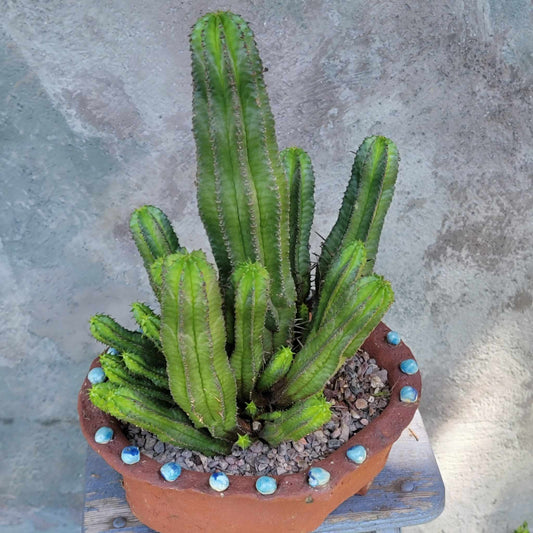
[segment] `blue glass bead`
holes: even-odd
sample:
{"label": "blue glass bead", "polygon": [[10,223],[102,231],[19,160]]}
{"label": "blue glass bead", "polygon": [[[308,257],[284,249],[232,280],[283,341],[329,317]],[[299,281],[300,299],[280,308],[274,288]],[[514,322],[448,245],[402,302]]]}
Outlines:
{"label": "blue glass bead", "polygon": [[311,487],[315,487],[324,485],[329,482],[330,478],[330,473],[326,470],[320,467],[314,467],[310,469],[308,476],[308,482]]}
{"label": "blue glass bead", "polygon": [[400,394],[400,400],[403,402],[408,403],[412,403],[416,402],[418,398],[418,394],[417,390],[410,386],[405,386],[401,389]]}
{"label": "blue glass bead", "polygon": [[386,339],[388,343],[395,346],[399,344],[401,342],[401,338],[399,333],[395,331],[391,331],[387,333]]}
{"label": "blue glass bead", "polygon": [[108,347],[107,353],[111,355],[119,355],[119,351],[114,348],[110,347],[109,349]]}
{"label": "blue glass bead", "polygon": [[105,381],[106,377],[104,370],[100,367],[96,367],[92,369],[89,372],[87,377],[91,384],[96,384],[101,383]]}
{"label": "blue glass bead", "polygon": [[229,480],[226,474],[220,472],[216,472],[210,475],[209,484],[211,488],[219,492],[225,491],[229,486]]}
{"label": "blue glass bead", "polygon": [[112,429],[104,426],[105,427],[100,427],[96,432],[94,436],[94,438],[95,442],[101,444],[105,444],[109,443],[112,439],[114,434]]}
{"label": "blue glass bead", "polygon": [[140,458],[140,449],[136,446],[127,446],[122,450],[121,454],[121,458],[124,463],[130,465],[139,462]]}
{"label": "blue glass bead", "polygon": [[367,457],[367,453],[365,447],[361,445],[356,445],[351,447],[347,450],[346,454],[349,460],[357,464],[361,464],[365,461]]}
{"label": "blue glass bead", "polygon": [[277,487],[277,483],[275,479],[269,476],[262,476],[257,479],[256,484],[256,488],[258,492],[264,495],[268,495],[272,494],[276,491]]}
{"label": "blue glass bead", "polygon": [[413,359],[408,359],[401,362],[400,367],[401,371],[406,374],[410,375],[414,374],[419,371],[416,361]]}
{"label": "blue glass bead", "polygon": [[176,480],[181,474],[182,469],[180,465],[174,462],[168,462],[160,467],[160,472],[163,478],[167,481],[171,482]]}

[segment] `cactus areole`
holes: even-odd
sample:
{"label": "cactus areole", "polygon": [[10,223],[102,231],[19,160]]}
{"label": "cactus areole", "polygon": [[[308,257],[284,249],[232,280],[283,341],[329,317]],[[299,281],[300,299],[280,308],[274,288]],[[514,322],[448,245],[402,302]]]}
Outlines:
{"label": "cactus areole", "polygon": [[[379,136],[367,137],[358,149],[337,220],[323,243],[316,266],[311,262],[309,242],[314,212],[314,173],[309,155],[298,147],[279,151],[260,59],[252,32],[242,18],[226,11],[204,15],[193,27],[190,38],[193,82],[193,125],[197,155],[197,200],[216,265],[211,264],[202,250],[187,250],[178,238],[167,216],[159,208],[146,204],[133,212],[129,227],[145,267],[158,309],[136,301],[131,307],[138,330],[129,330],[104,313],[90,318],[91,334],[108,348],[92,365],[94,369],[80,391],[79,406],[82,429],[91,446],[122,475],[132,511],[145,523],[160,532],[191,531],[312,531],[342,501],[356,492],[363,493],[386,461],[391,446],[414,415],[420,396],[420,374],[403,372],[399,365],[413,357],[406,345],[387,342],[388,328],[380,322],[393,301],[391,284],[373,270],[384,219],[393,194],[398,169],[398,151],[392,140]],[[309,435],[331,419],[330,406],[323,393],[325,385],[362,345],[388,373],[393,395],[385,412],[325,460],[313,465],[312,472],[260,478],[204,474],[183,470],[171,484],[162,478],[159,465],[128,444],[116,420],[147,429],[164,442],[210,455],[230,453],[233,446],[248,445],[258,438],[272,446]],[[93,439],[102,426],[112,431],[113,439],[103,444]],[[410,390],[409,403],[394,391]],[[150,495],[164,506],[157,508]]]}

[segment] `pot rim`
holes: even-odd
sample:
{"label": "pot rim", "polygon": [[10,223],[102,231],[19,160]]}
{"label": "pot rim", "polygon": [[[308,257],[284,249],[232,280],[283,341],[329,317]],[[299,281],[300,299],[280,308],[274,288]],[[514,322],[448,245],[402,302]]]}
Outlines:
{"label": "pot rim", "polygon": [[[260,475],[248,476],[229,474],[230,486],[221,494],[210,488],[209,481],[210,473],[194,471],[182,468],[182,473],[175,482],[166,482],[160,474],[161,463],[143,454],[139,462],[130,466],[121,461],[121,452],[123,448],[130,445],[117,420],[96,407],[90,402],[88,392],[91,384],[86,376],[78,397],[78,412],[82,431],[89,445],[115,470],[127,479],[132,477],[158,487],[173,491],[193,490],[218,496],[231,497],[235,495],[266,499],[273,499],[297,492],[303,497],[310,496],[318,490],[330,490],[341,482],[344,475],[361,467],[347,458],[346,452],[351,446],[362,445],[366,450],[366,459],[363,465],[396,441],[412,419],[418,407],[421,393],[421,377],[419,371],[409,376],[400,370],[400,363],[405,360],[414,358],[409,348],[402,341],[397,345],[389,344],[386,339],[389,329],[382,321],[367,338],[362,347],[374,359],[380,367],[387,370],[391,395],[387,406],[380,415],[371,421],[367,426],[356,433],[340,447],[325,458],[315,462],[299,472],[279,475],[269,475],[277,481],[277,489],[274,494],[266,496],[259,493],[254,486]],[[307,483],[309,470],[313,467],[322,467],[330,473],[330,480],[325,486],[313,488]],[[107,444],[97,444],[94,439],[95,432],[102,426],[109,426],[114,432],[113,439]],[[406,386],[413,387],[418,393],[418,399],[411,404],[400,401],[400,390]],[[98,356],[91,364],[91,369],[100,365]]]}

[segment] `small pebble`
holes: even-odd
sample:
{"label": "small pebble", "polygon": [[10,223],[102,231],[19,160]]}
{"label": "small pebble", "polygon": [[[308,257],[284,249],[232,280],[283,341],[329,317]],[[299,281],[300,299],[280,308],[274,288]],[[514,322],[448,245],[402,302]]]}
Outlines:
{"label": "small pebble", "polygon": [[362,464],[366,460],[367,454],[365,447],[361,445],[356,445],[349,448],[346,453],[348,459],[357,464]]}
{"label": "small pebble", "polygon": [[87,374],[88,379],[91,384],[96,384],[101,383],[105,381],[106,377],[104,370],[100,367],[95,367],[89,371],[88,376]]}
{"label": "small pebble", "polygon": [[130,465],[137,463],[140,459],[140,449],[136,446],[127,446],[122,450],[121,454],[121,458],[124,463]]}
{"label": "small pebble", "polygon": [[355,405],[357,409],[363,410],[367,408],[368,406],[368,402],[364,398],[360,398],[356,400]]}
{"label": "small pebble", "polygon": [[107,353],[111,355],[119,355],[119,351],[114,348],[110,347],[109,349],[108,347]]}
{"label": "small pebble", "polygon": [[388,331],[386,338],[388,343],[395,346],[399,344],[401,342],[401,338],[399,333],[395,331],[390,331],[389,333]]}
{"label": "small pebble", "polygon": [[275,479],[269,476],[262,476],[257,479],[256,483],[256,487],[257,491],[264,495],[268,495],[272,494],[276,491],[277,487],[277,483]]}
{"label": "small pebble", "polygon": [[330,473],[326,470],[320,467],[314,467],[309,470],[308,476],[308,482],[311,487],[315,487],[322,486],[328,483],[330,479]]}
{"label": "small pebble", "polygon": [[226,490],[229,486],[229,479],[225,473],[221,472],[216,472],[210,475],[209,484],[211,488],[218,492],[222,492]]}
{"label": "small pebble", "polygon": [[94,439],[96,443],[101,444],[105,444],[109,443],[112,439],[114,434],[112,429],[104,426],[105,427],[100,427],[96,432],[94,436]]}
{"label": "small pebble", "polygon": [[417,363],[414,359],[408,359],[401,362],[400,367],[401,371],[406,374],[411,375],[412,375],[419,371]]}
{"label": "small pebble", "polygon": [[176,480],[181,474],[181,470],[182,470],[180,465],[174,462],[168,462],[160,467],[160,472],[163,478],[167,481],[172,482]]}
{"label": "small pebble", "polygon": [[418,398],[418,394],[417,390],[410,386],[405,386],[401,389],[400,394],[400,400],[405,403],[412,403],[416,402]]}

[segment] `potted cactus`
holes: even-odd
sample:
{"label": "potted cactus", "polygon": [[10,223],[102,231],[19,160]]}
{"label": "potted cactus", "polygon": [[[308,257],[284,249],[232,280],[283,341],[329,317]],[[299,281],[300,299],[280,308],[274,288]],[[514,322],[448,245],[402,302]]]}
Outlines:
{"label": "potted cactus", "polygon": [[[373,271],[382,225],[393,194],[398,167],[398,152],[393,142],[382,136],[367,137],[357,152],[338,218],[322,247],[317,265],[311,264],[309,242],[314,210],[314,174],[309,156],[301,148],[278,149],[262,67],[251,30],[241,17],[225,11],[202,16],[192,29],[193,125],[197,149],[197,185],[199,209],[217,266],[210,264],[201,250],[189,251],[181,244],[165,213],[149,204],[134,211],[129,225],[161,310],[154,310],[142,303],[134,303],[131,310],[140,330],[130,331],[103,313],[90,319],[91,334],[109,348],[97,358],[79,394],[81,428],[92,447],[123,475],[129,503],[141,520],[158,531],[266,531],[277,525],[282,531],[311,531],[343,500],[356,492],[363,493],[385,462],[391,445],[415,413],[420,387],[419,372],[400,370],[400,363],[413,358],[407,346],[386,342],[387,327],[380,322],[394,300],[390,283]],[[363,345],[389,373],[394,392],[384,413],[314,469],[314,483],[310,483],[309,470],[296,474],[268,477],[262,491],[257,477],[213,475],[181,470],[176,464],[166,465],[167,470],[129,446],[117,420],[144,428],[166,442],[211,456],[230,453],[234,446],[246,447],[257,438],[275,447],[284,441],[300,439],[329,421],[332,412],[322,390],[342,365]]]}

